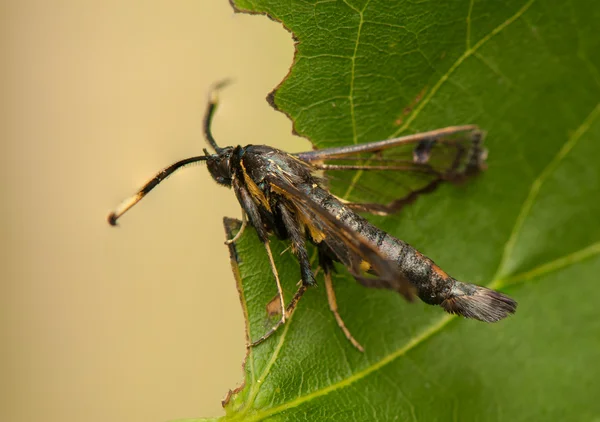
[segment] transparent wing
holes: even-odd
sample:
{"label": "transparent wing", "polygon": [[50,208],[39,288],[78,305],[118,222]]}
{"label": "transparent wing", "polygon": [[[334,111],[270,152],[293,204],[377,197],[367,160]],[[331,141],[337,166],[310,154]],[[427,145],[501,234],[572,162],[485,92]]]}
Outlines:
{"label": "transparent wing", "polygon": [[[345,265],[353,276],[360,282],[366,285],[389,288],[398,292],[411,302],[415,295],[415,288],[404,276],[397,265],[385,258],[371,242],[360,233],[353,231],[345,224],[337,219],[322,206],[307,194],[282,178],[270,178],[269,183],[273,192],[285,197],[294,208],[294,212],[299,214],[314,238],[319,238],[320,242],[324,242],[330,252],[334,254],[341,263]],[[370,264],[365,267],[363,263]]]}
{"label": "transparent wing", "polygon": [[297,154],[298,158],[310,164],[317,170],[323,171],[331,191],[346,200],[356,204],[355,209],[379,213],[395,212],[421,194],[432,191],[442,182],[460,182],[484,169],[487,151],[483,148],[483,134],[475,125],[452,127],[381,141],[351,146],[318,150]]}

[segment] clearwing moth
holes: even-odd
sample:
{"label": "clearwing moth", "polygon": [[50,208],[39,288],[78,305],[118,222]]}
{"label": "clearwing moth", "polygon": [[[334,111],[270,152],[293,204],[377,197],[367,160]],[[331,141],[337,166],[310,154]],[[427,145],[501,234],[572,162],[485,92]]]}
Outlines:
{"label": "clearwing moth", "polygon": [[[306,241],[312,243],[318,250],[319,268],[323,271],[329,306],[346,337],[359,351],[364,349],[350,333],[339,314],[331,277],[335,262],[341,263],[359,283],[367,287],[395,290],[411,302],[416,295],[425,303],[441,306],[446,312],[486,322],[496,322],[515,312],[517,303],[508,296],[490,289],[454,279],[428,258],[406,243],[377,228],[357,212],[383,215],[397,211],[421,194],[430,192],[443,182],[461,182],[485,169],[486,151],[483,146],[484,133],[475,125],[456,126],[379,141],[292,154],[264,145],[219,147],[212,134],[211,124],[217,105],[217,92],[225,82],[215,85],[210,95],[204,119],[204,132],[209,145],[215,152],[211,153],[204,149],[204,155],[187,158],[166,167],[108,216],[109,223],[114,226],[121,216],[172,173],[190,164],[205,161],[212,178],[219,184],[232,188],[242,208],[243,223],[238,233],[225,243],[236,242],[248,223],[253,226],[265,248],[277,287],[281,317],[275,325],[250,346],[256,345],[269,337],[289,318],[307,288],[316,285],[314,272],[309,259]],[[289,241],[300,266],[301,284],[291,301],[286,305],[278,273],[269,243],[270,235]],[[327,188],[332,184],[351,187],[346,193],[359,192],[364,202],[352,202],[335,197]],[[384,186],[383,191],[376,191],[372,186]]]}

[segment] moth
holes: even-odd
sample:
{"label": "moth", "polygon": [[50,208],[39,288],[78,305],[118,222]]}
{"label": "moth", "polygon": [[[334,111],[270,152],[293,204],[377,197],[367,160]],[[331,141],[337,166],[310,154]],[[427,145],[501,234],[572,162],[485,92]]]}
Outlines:
{"label": "moth", "polygon": [[[222,83],[211,90],[203,124],[206,139],[214,154],[204,148],[204,154],[179,161],[162,170],[108,216],[109,223],[115,226],[120,217],[171,174],[194,163],[206,162],[209,173],[218,184],[232,188],[242,208],[242,225],[238,233],[225,243],[236,242],[248,224],[253,226],[266,251],[276,286],[281,317],[273,327],[250,345],[257,345],[269,337],[289,318],[305,291],[316,283],[306,244],[312,243],[318,251],[318,266],[323,272],[329,306],[340,328],[351,343],[359,350],[364,350],[345,325],[339,313],[331,276],[336,262],[345,266],[357,282],[367,287],[396,291],[411,302],[415,296],[428,304],[441,306],[446,312],[486,322],[496,322],[515,312],[517,304],[513,299],[497,291],[454,279],[427,257],[405,242],[376,227],[359,213],[389,214],[397,211],[420,195],[432,191],[442,182],[461,182],[485,169],[487,152],[483,145],[484,133],[475,125],[456,126],[374,142],[316,150],[292,154],[264,145],[254,145],[219,147],[212,134],[211,125],[218,103],[217,93]],[[287,305],[270,245],[270,236],[289,241],[300,266],[300,287]],[[367,201],[353,202],[333,195],[328,188],[332,186],[347,186],[345,198],[351,198],[354,191]],[[383,186],[385,191],[375,191],[374,186]]]}

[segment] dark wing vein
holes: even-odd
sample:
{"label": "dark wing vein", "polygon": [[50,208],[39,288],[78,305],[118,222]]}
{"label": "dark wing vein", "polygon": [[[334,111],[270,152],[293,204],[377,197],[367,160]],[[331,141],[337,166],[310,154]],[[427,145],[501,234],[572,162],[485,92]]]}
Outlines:
{"label": "dark wing vein", "polygon": [[[331,191],[351,202],[361,204],[353,207],[359,210],[382,213],[394,212],[424,193],[431,192],[442,182],[460,182],[484,169],[485,165],[486,151],[482,146],[483,134],[475,125],[453,127],[381,141],[344,147],[337,147],[296,154],[299,159],[311,164],[317,170],[323,171]],[[357,170],[361,172],[360,177],[356,177]]]}

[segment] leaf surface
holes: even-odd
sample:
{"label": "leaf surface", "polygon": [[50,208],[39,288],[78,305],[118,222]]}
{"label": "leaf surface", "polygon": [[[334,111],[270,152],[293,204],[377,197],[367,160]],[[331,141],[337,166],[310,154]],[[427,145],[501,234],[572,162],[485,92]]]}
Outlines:
{"label": "leaf surface", "polygon": [[[444,186],[392,217],[371,219],[375,224],[416,247],[457,279],[501,289],[519,301],[517,315],[495,325],[446,316],[440,308],[407,303],[394,292],[365,289],[343,274],[334,279],[340,313],[354,336],[365,346],[365,354],[356,351],[345,338],[328,308],[323,281],[307,292],[290,321],[269,340],[248,352],[245,386],[230,396],[225,420],[438,420],[483,421],[594,420],[600,417],[599,357],[600,345],[600,223],[600,32],[600,8],[587,1],[536,0],[421,2],[378,0],[328,1],[233,0],[239,10],[266,14],[282,23],[298,38],[296,57],[290,73],[274,94],[274,104],[292,119],[295,130],[319,148],[366,142],[452,125],[477,124],[487,132],[488,171],[463,186]],[[231,252],[251,339],[259,338],[270,326],[264,308],[277,292],[268,262],[254,231],[249,229]],[[298,264],[284,242],[275,241],[274,252],[288,300],[293,295],[299,276]],[[357,190],[333,184],[332,188],[339,196],[361,195]],[[234,222],[227,222],[231,236],[236,231]]]}

